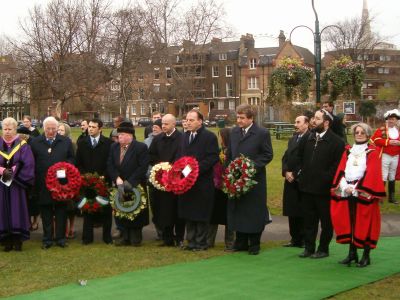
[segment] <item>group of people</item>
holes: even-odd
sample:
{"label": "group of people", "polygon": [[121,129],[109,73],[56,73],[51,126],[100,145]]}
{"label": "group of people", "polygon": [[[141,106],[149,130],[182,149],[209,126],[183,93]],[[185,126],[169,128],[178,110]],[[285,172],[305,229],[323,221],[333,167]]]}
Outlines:
{"label": "group of people", "polygon": [[[11,118],[3,119],[3,135],[0,139],[0,239],[6,251],[21,250],[23,241],[29,238],[29,230],[37,228],[37,211],[41,215],[43,230],[42,248],[47,249],[53,246],[66,247],[66,238],[73,230],[73,218],[68,217],[68,201],[54,201],[45,183],[46,171],[57,162],[68,162],[76,165],[81,174],[94,173],[104,177],[109,186],[117,187],[119,191],[129,191],[140,185],[148,196],[154,223],[163,246],[177,246],[188,251],[203,251],[214,246],[218,224],[225,224],[225,251],[245,251],[252,255],[259,255],[261,235],[266,225],[271,221],[267,205],[266,166],[274,157],[269,131],[255,123],[255,113],[250,105],[240,105],[237,109],[236,127],[220,129],[217,136],[204,126],[202,114],[197,110],[187,112],[182,131],[176,129],[176,119],[172,114],[153,113],[153,124],[146,129],[144,143],[137,141],[133,124],[121,117],[116,118],[109,138],[102,135],[102,121],[98,119],[82,122],[82,132],[75,147],[68,135],[70,127],[50,116],[43,121],[44,134],[40,135],[30,126],[28,117],[23,135],[17,136],[17,122]],[[369,251],[377,246],[380,228],[379,202],[385,195],[384,182],[388,181],[390,202],[394,203],[394,185],[400,148],[400,136],[396,124],[400,117],[399,111],[393,110],[385,114],[386,125],[373,133],[368,124],[358,123],[351,128],[355,144],[346,145],[342,123],[333,113],[333,104],[325,103],[323,107],[312,114],[298,116],[295,121],[295,132],[282,159],[282,174],[284,178],[283,214],[288,216],[291,242],[284,246],[304,248],[300,258],[323,258],[329,256],[329,246],[335,229],[337,242],[350,244],[348,257],[340,262],[348,265],[354,260],[360,268],[370,264]],[[161,162],[173,163],[185,155],[195,158],[199,165],[198,179],[189,190],[180,195],[156,189],[149,184],[148,178],[151,167]],[[221,190],[222,170],[232,161],[243,155],[254,162],[256,170],[254,177],[256,184],[250,191],[230,201]],[[120,233],[115,246],[141,246],[143,227],[149,224],[149,207],[145,206],[133,220],[116,217],[115,223]],[[114,243],[111,233],[113,211],[109,205],[99,214],[84,213],[82,244],[93,243],[93,226],[100,223],[103,227],[103,241],[108,244]],[[358,261],[357,248],[364,248],[363,257]],[[318,247],[316,241],[320,222],[321,232]],[[38,209],[28,208],[36,200]],[[28,210],[34,218],[30,221]]]}
{"label": "group of people", "polygon": [[[297,117],[295,121],[295,133],[288,143],[288,147],[282,158],[282,174],[284,178],[283,207],[283,214],[288,216],[291,241],[283,246],[305,248],[299,257],[319,259],[329,256],[329,246],[335,230],[337,243],[349,244],[349,255],[338,263],[349,265],[354,261],[358,267],[367,267],[370,263],[370,250],[376,247],[380,232],[380,215],[379,204],[385,196],[385,183],[389,180],[389,202],[398,204],[394,197],[394,189],[400,146],[400,139],[397,124],[400,118],[400,113],[397,109],[389,111],[385,114],[386,124],[373,133],[371,127],[363,122],[352,126],[350,131],[354,139],[353,145],[348,145],[340,126],[334,126],[338,119],[333,113],[333,104],[324,102],[323,108],[316,111],[314,115],[306,114]],[[317,248],[316,241],[319,225],[321,229],[319,243]],[[359,261],[357,248],[363,249],[363,255]]]}

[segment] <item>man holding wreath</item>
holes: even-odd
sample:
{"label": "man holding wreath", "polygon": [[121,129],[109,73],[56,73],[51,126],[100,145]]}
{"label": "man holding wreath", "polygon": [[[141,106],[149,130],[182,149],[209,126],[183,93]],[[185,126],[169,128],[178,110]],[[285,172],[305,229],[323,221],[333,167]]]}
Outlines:
{"label": "man holding wreath", "polygon": [[232,129],[230,142],[228,146],[227,163],[234,160],[242,154],[254,162],[256,169],[256,173],[253,179],[258,183],[247,193],[237,198],[228,200],[228,220],[229,228],[236,231],[236,239],[234,244],[233,251],[248,251],[249,255],[259,255],[261,235],[266,224],[270,222],[269,213],[267,208],[266,181],[266,176],[265,167],[273,159],[273,151],[269,132],[264,128],[259,127],[254,121],[255,113],[250,105],[244,104],[237,107],[237,126]]}
{"label": "man holding wreath", "polygon": [[[43,227],[43,232],[42,249],[49,249],[53,244],[53,217],[55,221],[55,239],[58,246],[63,248],[66,247],[66,240],[65,236],[67,216],[67,202],[60,201],[56,201],[52,198],[50,193],[46,186],[45,181],[48,169],[55,164],[59,162],[63,162],[74,163],[74,154],[71,139],[57,134],[58,122],[54,117],[48,117],[43,122],[44,134],[34,139],[31,144],[32,151],[35,157],[35,166],[36,180],[35,184],[38,192],[38,202],[40,206],[40,210]],[[61,173],[56,177],[60,180],[66,180],[64,171],[64,177]]]}

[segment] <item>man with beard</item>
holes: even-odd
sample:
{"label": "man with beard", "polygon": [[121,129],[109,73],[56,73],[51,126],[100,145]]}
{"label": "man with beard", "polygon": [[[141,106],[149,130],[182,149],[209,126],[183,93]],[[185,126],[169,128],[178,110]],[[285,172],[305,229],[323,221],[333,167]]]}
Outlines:
{"label": "man with beard", "polygon": [[[299,158],[301,166],[299,185],[301,192],[302,205],[304,210],[305,230],[305,250],[299,257],[323,258],[329,256],[329,245],[333,235],[333,230],[330,215],[330,190],[335,173],[345,146],[343,140],[339,137],[329,128],[333,121],[333,116],[327,111],[322,109],[315,112],[314,119],[315,127],[307,139],[301,142],[299,152]],[[321,222],[321,232],[319,246],[316,252],[316,240],[319,222]]]}
{"label": "man with beard", "polygon": [[298,185],[297,176],[300,169],[298,158],[298,152],[301,139],[307,139],[310,133],[309,130],[309,118],[303,115],[297,117],[295,120],[295,130],[296,132],[288,142],[288,148],[285,152],[282,158],[282,176],[285,177],[283,196],[283,215],[288,216],[289,226],[289,230],[291,237],[291,241],[283,246],[287,247],[304,247],[304,220],[301,203],[301,194]]}
{"label": "man with beard", "polygon": [[[184,237],[184,222],[178,218],[178,212],[177,203],[178,197],[171,192],[166,192],[154,189],[153,194],[152,213],[153,211],[153,222],[159,226],[161,230],[163,243],[160,246],[182,246]],[[176,118],[171,114],[167,114],[162,119],[162,133],[154,137],[154,138],[149,149],[150,161],[150,165],[154,166],[155,165],[162,162],[168,162],[172,164],[176,159],[181,142],[183,134],[175,128],[176,124]]]}

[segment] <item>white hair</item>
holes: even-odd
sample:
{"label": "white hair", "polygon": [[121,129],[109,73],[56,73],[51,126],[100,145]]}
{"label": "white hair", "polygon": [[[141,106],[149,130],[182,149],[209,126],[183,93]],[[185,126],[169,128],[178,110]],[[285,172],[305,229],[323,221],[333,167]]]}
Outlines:
{"label": "white hair", "polygon": [[43,128],[45,128],[47,123],[52,123],[56,124],[57,129],[59,124],[59,123],[54,117],[50,116],[50,117],[45,118],[43,122]]}
{"label": "white hair", "polygon": [[16,120],[15,119],[11,117],[9,117],[5,118],[2,122],[3,126],[6,125],[12,125],[15,127],[13,128],[17,128],[18,124]]}

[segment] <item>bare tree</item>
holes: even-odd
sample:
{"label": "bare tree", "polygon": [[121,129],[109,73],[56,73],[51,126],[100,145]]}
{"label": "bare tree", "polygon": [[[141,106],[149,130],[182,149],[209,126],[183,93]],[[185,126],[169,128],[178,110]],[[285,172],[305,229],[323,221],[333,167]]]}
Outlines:
{"label": "bare tree", "polygon": [[334,24],[342,30],[339,31],[336,27],[327,28],[327,32],[323,36],[324,40],[328,42],[330,50],[336,51],[340,55],[345,55],[351,57],[353,61],[358,61],[368,63],[368,55],[373,54],[375,49],[383,43],[384,39],[377,33],[371,31],[371,24],[375,18],[354,17]]}
{"label": "bare tree", "polygon": [[37,99],[52,99],[56,104],[56,114],[60,116],[64,104],[72,99],[77,99],[90,103],[96,96],[102,83],[106,81],[105,68],[98,62],[96,54],[98,54],[97,47],[99,43],[99,23],[102,18],[101,9],[105,7],[100,0],[94,0],[85,6],[84,2],[77,0],[54,0],[45,7],[35,6],[30,12],[29,19],[20,25],[27,38],[18,46],[20,55],[19,59],[25,64],[35,82],[35,87],[33,96]]}

